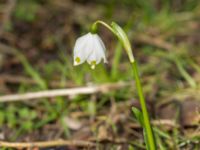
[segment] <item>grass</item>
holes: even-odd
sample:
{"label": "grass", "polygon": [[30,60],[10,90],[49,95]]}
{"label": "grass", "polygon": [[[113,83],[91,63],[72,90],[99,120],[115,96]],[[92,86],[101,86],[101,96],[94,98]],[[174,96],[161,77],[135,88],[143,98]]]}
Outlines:
{"label": "grass", "polygon": [[[199,89],[199,81],[198,76],[200,72],[199,61],[200,54],[198,50],[200,45],[195,44],[195,32],[199,31],[195,27],[198,22],[199,15],[198,10],[198,1],[186,2],[174,10],[170,6],[170,1],[163,1],[160,10],[156,10],[152,3],[149,4],[145,1],[137,1],[133,2],[127,0],[123,5],[132,15],[131,17],[124,16],[126,21],[117,20],[115,7],[119,7],[122,2],[113,2],[108,7],[104,6],[104,11],[108,16],[107,21],[115,19],[124,26],[131,37],[136,57],[139,58],[139,63],[145,96],[155,107],[168,98],[176,94],[182,94],[189,89]],[[132,105],[126,106],[126,103],[134,103],[137,96],[135,87],[128,87],[116,91],[112,91],[108,94],[87,95],[77,96],[72,98],[68,97],[61,97],[50,99],[35,100],[28,103],[24,102],[4,103],[0,103],[0,124],[2,128],[4,127],[8,128],[9,133],[5,138],[11,141],[23,139],[27,136],[33,137],[33,132],[40,131],[44,134],[48,127],[55,125],[57,130],[61,132],[60,137],[70,139],[75,133],[82,134],[68,126],[66,122],[66,115],[76,120],[88,127],[92,137],[97,137],[99,134],[98,130],[102,126],[106,128],[105,131],[117,137],[123,137],[121,134],[126,133],[125,138],[129,137],[129,149],[144,149],[144,144],[141,136],[141,132],[136,129],[128,128],[129,124],[135,123],[130,109]],[[127,56],[122,53],[122,46],[113,39],[110,40],[109,35],[104,34],[103,28],[100,33],[108,49],[109,61],[109,65],[99,64],[94,71],[86,64],[76,67],[72,67],[71,51],[66,53],[65,47],[56,52],[57,59],[51,60],[47,63],[40,64],[28,59],[22,51],[20,55],[13,56],[18,59],[23,69],[19,71],[19,75],[26,76],[35,81],[35,84],[27,84],[23,83],[16,85],[10,85],[13,93],[25,93],[31,91],[37,91],[54,88],[62,88],[76,86],[84,86],[90,84],[99,84],[122,81],[129,82],[134,78],[130,67],[126,60]],[[159,148],[160,150],[190,148],[198,150],[200,137],[198,134],[198,129],[195,124],[189,133],[185,127],[182,132],[180,129],[174,128],[167,130],[163,127],[154,127]],[[173,49],[167,50],[152,43],[138,42],[137,35],[144,34],[153,38],[156,37],[173,45]],[[15,12],[16,20],[20,20],[34,24],[37,20],[35,14],[40,7],[41,3],[34,2],[33,15],[25,15],[23,11]],[[110,108],[115,107],[120,109],[114,112],[114,116],[118,117],[122,115],[126,116],[124,121],[114,122],[109,120]],[[75,31],[76,36],[80,36],[80,32],[86,31],[86,26],[92,22],[88,21],[88,24]],[[187,94],[195,100],[198,100],[198,95]],[[158,116],[152,112],[153,119],[158,119]],[[117,145],[111,145],[112,149],[117,149]],[[132,132],[140,134],[139,138],[134,134]],[[35,45],[39,50],[41,45]],[[131,6],[136,9],[130,11]],[[181,125],[177,118],[176,123]],[[17,31],[13,29],[13,35]],[[66,43],[61,41],[62,46]],[[186,102],[187,98],[181,100]],[[174,113],[179,113],[178,109]],[[52,130],[51,134],[56,134]],[[20,5],[21,1],[16,5]],[[124,128],[126,125],[128,129]]]}

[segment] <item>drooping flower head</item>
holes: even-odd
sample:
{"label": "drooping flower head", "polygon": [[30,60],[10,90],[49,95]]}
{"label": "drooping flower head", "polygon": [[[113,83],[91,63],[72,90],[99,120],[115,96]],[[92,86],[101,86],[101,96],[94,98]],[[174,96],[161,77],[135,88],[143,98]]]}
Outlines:
{"label": "drooping flower head", "polygon": [[87,34],[82,36],[77,39],[74,48],[74,66],[79,65],[87,61],[89,65],[90,64],[92,69],[94,69],[96,65],[100,63],[102,59],[105,62],[103,63],[107,63],[107,60],[105,54],[106,49],[104,44],[100,37],[96,34],[90,33]]}

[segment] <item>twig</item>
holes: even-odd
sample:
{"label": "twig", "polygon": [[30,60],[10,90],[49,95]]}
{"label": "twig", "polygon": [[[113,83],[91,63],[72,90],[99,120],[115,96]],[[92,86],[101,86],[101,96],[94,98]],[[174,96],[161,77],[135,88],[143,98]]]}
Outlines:
{"label": "twig", "polygon": [[19,148],[31,148],[38,147],[42,148],[46,147],[61,146],[68,146],[85,147],[94,147],[96,144],[92,142],[83,141],[75,140],[67,141],[69,140],[55,140],[57,141],[52,141],[36,142],[32,142],[28,143],[24,142],[12,142],[0,141],[0,147]]}
{"label": "twig", "polygon": [[20,148],[18,149],[25,148],[33,148],[35,147],[40,148],[44,148],[58,146],[68,146],[85,147],[95,147],[98,145],[95,143],[102,144],[108,144],[106,143],[116,144],[118,145],[130,143],[130,142],[125,139],[108,139],[110,138],[102,139],[93,139],[93,138],[88,141],[76,140],[60,140],[50,141],[32,142],[14,142],[0,141],[0,148],[4,147],[5,148]]}
{"label": "twig", "polygon": [[161,120],[156,120],[152,121],[152,124],[156,126],[170,126],[174,128],[178,128],[179,126],[180,125],[176,124],[176,122],[172,120],[166,119],[159,119]]}
{"label": "twig", "polygon": [[121,82],[121,83],[103,84],[104,85],[94,86],[82,87],[66,89],[59,89],[49,90],[37,92],[33,92],[22,94],[16,94],[12,95],[0,96],[0,102],[4,102],[19,101],[23,101],[32,99],[45,98],[61,96],[73,96],[81,94],[91,94],[99,92],[106,93],[110,91],[111,90],[118,89],[128,85],[130,84],[126,83]]}
{"label": "twig", "polygon": [[[163,119],[158,119],[160,120],[156,120],[152,121],[152,124],[155,126],[168,126],[174,128],[179,128],[179,125],[174,122],[173,120]],[[140,128],[141,126],[137,123],[131,123],[130,126],[132,128]]]}

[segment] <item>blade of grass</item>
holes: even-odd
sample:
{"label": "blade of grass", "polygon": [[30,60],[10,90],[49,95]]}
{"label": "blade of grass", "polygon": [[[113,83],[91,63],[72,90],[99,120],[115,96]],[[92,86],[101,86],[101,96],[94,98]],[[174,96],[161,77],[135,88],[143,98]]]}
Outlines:
{"label": "blade of grass", "polygon": [[184,78],[192,88],[196,88],[196,86],[197,86],[195,81],[189,74],[185,69],[182,64],[180,60],[176,57],[174,60],[179,71]]}
{"label": "blade of grass", "polygon": [[28,61],[23,54],[22,54],[18,52],[17,54],[16,52],[16,54],[18,58],[21,62],[26,72],[37,82],[38,86],[42,89],[47,89],[47,85],[45,81],[36,70],[37,69],[35,69],[30,65]]}

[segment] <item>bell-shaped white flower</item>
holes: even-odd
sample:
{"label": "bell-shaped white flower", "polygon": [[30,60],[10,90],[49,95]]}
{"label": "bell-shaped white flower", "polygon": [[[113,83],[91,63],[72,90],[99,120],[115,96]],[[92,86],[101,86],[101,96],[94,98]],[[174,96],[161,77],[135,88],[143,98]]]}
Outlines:
{"label": "bell-shaped white flower", "polygon": [[86,61],[90,64],[92,69],[94,69],[96,65],[100,63],[103,58],[104,63],[108,62],[105,56],[105,50],[106,50],[103,42],[100,37],[97,34],[89,33],[85,35],[84,35],[77,39],[74,48],[74,65],[79,65]]}

